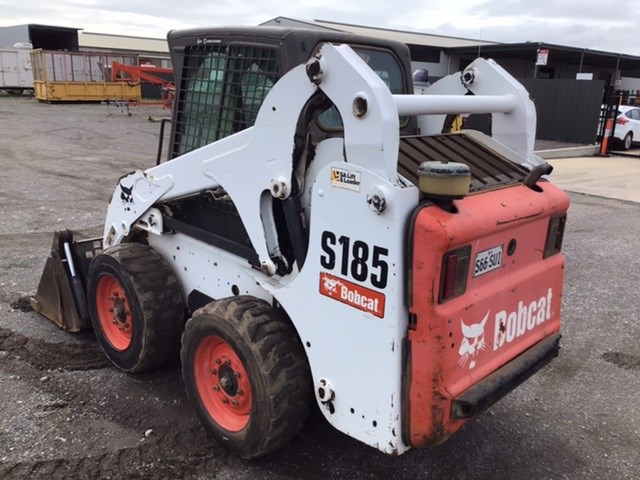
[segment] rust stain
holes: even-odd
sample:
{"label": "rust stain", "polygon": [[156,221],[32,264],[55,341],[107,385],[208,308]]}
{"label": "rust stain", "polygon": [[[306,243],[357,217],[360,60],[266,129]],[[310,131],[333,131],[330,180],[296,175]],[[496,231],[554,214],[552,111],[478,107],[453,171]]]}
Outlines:
{"label": "rust stain", "polygon": [[431,283],[430,294],[430,300],[429,304],[431,305],[435,305],[437,303],[436,298],[436,290],[435,279],[432,279]]}

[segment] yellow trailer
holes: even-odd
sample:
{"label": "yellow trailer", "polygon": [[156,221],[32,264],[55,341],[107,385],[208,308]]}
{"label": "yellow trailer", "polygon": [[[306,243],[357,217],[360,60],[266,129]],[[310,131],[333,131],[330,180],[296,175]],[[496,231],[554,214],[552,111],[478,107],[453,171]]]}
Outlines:
{"label": "yellow trailer", "polygon": [[125,100],[136,101],[140,101],[141,97],[141,89],[139,83],[131,84],[122,81],[116,82],[77,82],[35,81],[34,86],[35,96],[38,100],[46,102],[67,101],[99,101],[114,100],[121,101]]}
{"label": "yellow trailer", "polygon": [[44,102],[83,101],[139,101],[141,97],[141,88],[139,83],[123,81],[111,81],[110,66],[114,61],[128,65],[138,65],[138,59],[137,55],[115,55],[102,53],[50,51],[38,49],[31,52],[34,81],[34,94],[37,99]]}

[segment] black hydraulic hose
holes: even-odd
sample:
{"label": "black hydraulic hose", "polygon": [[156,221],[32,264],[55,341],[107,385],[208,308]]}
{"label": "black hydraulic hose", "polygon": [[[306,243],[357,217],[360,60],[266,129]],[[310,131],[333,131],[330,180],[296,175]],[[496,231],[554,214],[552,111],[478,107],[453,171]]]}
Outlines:
{"label": "black hydraulic hose", "polygon": [[550,174],[554,168],[548,162],[544,162],[535,166],[529,173],[525,178],[523,182],[528,188],[534,189],[535,184],[537,183],[541,176]]}

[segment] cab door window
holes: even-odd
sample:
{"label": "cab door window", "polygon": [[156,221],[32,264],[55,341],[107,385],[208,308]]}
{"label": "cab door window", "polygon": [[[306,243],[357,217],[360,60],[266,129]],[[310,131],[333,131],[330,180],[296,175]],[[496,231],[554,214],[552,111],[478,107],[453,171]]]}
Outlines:
{"label": "cab door window", "polygon": [[254,124],[262,102],[281,74],[276,49],[272,47],[242,44],[231,44],[227,46],[207,44],[190,46],[186,52],[185,57],[181,94],[176,103],[176,112],[175,141],[172,150],[172,157],[178,156],[247,128]]}

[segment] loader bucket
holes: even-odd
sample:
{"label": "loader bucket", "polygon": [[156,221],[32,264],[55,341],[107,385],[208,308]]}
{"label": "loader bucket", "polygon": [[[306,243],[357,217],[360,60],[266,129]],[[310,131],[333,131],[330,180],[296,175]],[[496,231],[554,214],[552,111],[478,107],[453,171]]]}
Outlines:
{"label": "loader bucket", "polygon": [[102,250],[102,239],[90,239],[78,241],[73,238],[73,232],[66,230],[54,233],[51,255],[47,259],[35,296],[30,299],[31,306],[36,311],[52,321],[65,331],[77,332],[90,326],[85,288],[86,282],[86,273],[91,259]]}

